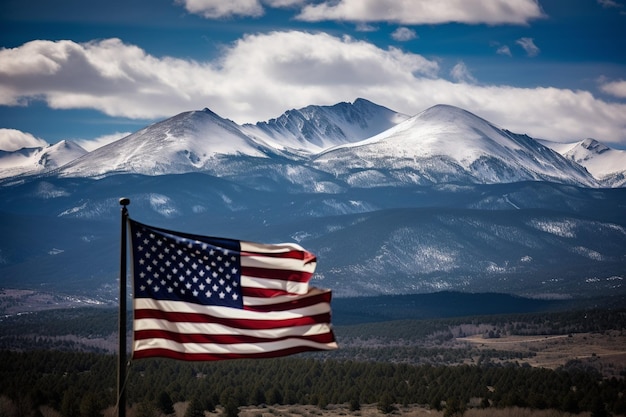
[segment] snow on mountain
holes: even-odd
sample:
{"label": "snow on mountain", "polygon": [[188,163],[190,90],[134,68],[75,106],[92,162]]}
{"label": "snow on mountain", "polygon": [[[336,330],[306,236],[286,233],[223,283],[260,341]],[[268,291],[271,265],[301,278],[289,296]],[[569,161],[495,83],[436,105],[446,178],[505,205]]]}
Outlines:
{"label": "snow on mountain", "polygon": [[317,106],[313,105],[297,110],[289,110],[278,118],[255,124],[247,124],[243,126],[243,131],[252,137],[257,138],[277,148],[283,148],[310,153],[317,153],[333,146],[360,141],[384,131],[408,119],[409,116],[398,113],[359,97],[352,103],[343,102],[330,106]]}
{"label": "snow on mountain", "polygon": [[[30,158],[41,160],[46,170],[62,167],[56,172],[63,177],[99,177],[116,173],[132,173],[155,175],[201,172],[237,181],[241,180],[254,188],[274,189],[288,185],[291,190],[327,192],[352,186],[365,187],[389,185],[465,182],[490,184],[523,181],[548,181],[594,187],[602,185],[623,186],[626,181],[624,171],[619,171],[612,177],[603,177],[600,184],[595,166],[607,169],[607,153],[595,148],[594,167],[582,151],[565,157],[531,138],[504,130],[469,112],[452,106],[437,105],[411,118],[364,99],[358,99],[351,103],[342,102],[332,106],[310,106],[297,110],[289,110],[277,119],[241,126],[208,110],[186,112],[152,125],[108,145],[86,154],[64,166],[54,158],[42,158],[33,150],[0,154],[0,178],[35,170],[24,165],[34,166]],[[610,166],[619,166],[619,153],[610,152],[616,159]],[[579,164],[588,165],[589,172]]]}
{"label": "snow on mountain", "polygon": [[566,158],[572,160],[585,168],[606,187],[622,187],[626,186],[626,151],[612,149],[592,138],[587,139],[573,143],[559,143],[547,141],[542,141],[543,144],[551,148]]}
{"label": "snow on mountain", "polygon": [[587,186],[596,186],[595,179],[581,167],[527,136],[515,134],[499,128],[485,120],[465,110],[447,105],[437,105],[371,138],[360,142],[337,146],[318,155],[314,162],[318,168],[334,174],[350,184],[362,186],[373,186],[394,183],[430,184],[443,182],[502,183],[533,180],[542,180]]}
{"label": "snow on mountain", "polygon": [[70,141],[64,140],[46,147],[30,148],[25,148],[12,152],[0,151],[0,178],[6,178],[18,175],[25,174],[40,173],[55,169],[68,163],[87,153],[87,151],[79,145]]}
{"label": "snow on mountain", "polygon": [[170,174],[208,170],[222,158],[231,156],[242,155],[266,159],[273,150],[256,142],[241,132],[240,126],[233,122],[222,118],[205,107],[205,110],[185,112],[152,125],[117,141],[95,150],[69,164],[60,171],[61,176],[75,177],[80,176],[91,177],[123,172],[151,175]]}

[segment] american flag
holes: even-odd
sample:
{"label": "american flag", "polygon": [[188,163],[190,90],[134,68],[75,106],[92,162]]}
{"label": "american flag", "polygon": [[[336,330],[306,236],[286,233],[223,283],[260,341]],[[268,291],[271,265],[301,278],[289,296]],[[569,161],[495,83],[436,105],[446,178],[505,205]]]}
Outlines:
{"label": "american flag", "polygon": [[316,265],[316,257],[296,244],[264,244],[180,233],[146,225],[129,219],[131,237],[134,293],[133,358],[166,357],[175,359],[204,361],[243,358],[264,358],[282,356],[306,351],[329,350],[337,348],[331,325],[331,291],[308,286]]}

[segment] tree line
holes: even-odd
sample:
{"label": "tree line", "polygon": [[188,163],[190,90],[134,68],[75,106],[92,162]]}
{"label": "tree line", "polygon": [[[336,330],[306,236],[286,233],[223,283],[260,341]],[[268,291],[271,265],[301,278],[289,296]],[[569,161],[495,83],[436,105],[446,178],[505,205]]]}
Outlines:
{"label": "tree line", "polygon": [[[500,366],[486,365],[438,366],[332,360],[325,353],[264,360],[241,360],[217,362],[184,362],[161,359],[147,359],[131,362],[126,387],[128,405],[134,404],[144,409],[177,401],[191,401],[195,410],[214,410],[218,404],[235,415],[239,406],[273,404],[309,404],[324,407],[330,404],[350,404],[351,408],[358,409],[359,405],[378,403],[382,411],[389,404],[419,404],[439,409],[451,401],[459,407],[472,403],[485,407],[527,407],[537,409],[555,409],[573,413],[596,410],[599,402],[608,413],[626,414],[626,381],[622,378],[601,379],[597,374],[581,371],[550,370],[513,365]],[[0,394],[21,405],[24,416],[32,415],[38,406],[47,405],[61,412],[63,416],[95,417],[100,415],[100,411],[116,403],[116,356],[107,354],[51,351],[13,352],[0,350],[0,381]]]}

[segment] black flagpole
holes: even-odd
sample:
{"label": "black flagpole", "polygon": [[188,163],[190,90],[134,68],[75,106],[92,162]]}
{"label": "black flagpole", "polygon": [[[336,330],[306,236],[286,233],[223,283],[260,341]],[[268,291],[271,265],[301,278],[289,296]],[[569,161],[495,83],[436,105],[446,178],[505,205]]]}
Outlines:
{"label": "black flagpole", "polygon": [[122,198],[118,201],[122,207],[121,212],[121,237],[119,299],[118,346],[118,377],[117,381],[118,397],[118,417],[125,417],[126,413],[126,399],[125,390],[126,368],[126,314],[127,310],[126,289],[126,281],[127,267],[126,263],[127,257],[127,227],[128,211],[126,206],[130,204],[129,198]]}

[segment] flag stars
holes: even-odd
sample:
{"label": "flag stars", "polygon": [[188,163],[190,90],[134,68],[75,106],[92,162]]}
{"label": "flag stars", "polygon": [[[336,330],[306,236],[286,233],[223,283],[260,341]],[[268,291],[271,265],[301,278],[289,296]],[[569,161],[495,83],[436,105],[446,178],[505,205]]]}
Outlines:
{"label": "flag stars", "polygon": [[236,253],[205,242],[181,238],[175,235],[164,236],[159,232],[146,229],[140,230],[131,230],[133,237],[137,295],[167,300],[240,307],[242,298],[239,280],[240,260]]}

